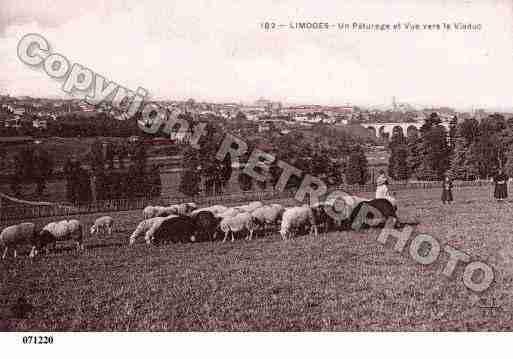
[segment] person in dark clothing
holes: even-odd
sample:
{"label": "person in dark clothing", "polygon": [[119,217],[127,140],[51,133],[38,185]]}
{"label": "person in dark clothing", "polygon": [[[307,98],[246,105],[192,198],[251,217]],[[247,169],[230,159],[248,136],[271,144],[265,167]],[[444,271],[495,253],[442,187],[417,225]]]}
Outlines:
{"label": "person in dark clothing", "polygon": [[508,177],[504,174],[502,169],[500,169],[498,174],[494,177],[495,188],[494,193],[494,198],[498,200],[498,201],[502,201],[508,197],[507,188]]}
{"label": "person in dark clothing", "polygon": [[442,199],[443,204],[451,204],[453,201],[452,187],[453,187],[452,181],[447,174],[444,178],[443,183],[443,187],[441,201]]}

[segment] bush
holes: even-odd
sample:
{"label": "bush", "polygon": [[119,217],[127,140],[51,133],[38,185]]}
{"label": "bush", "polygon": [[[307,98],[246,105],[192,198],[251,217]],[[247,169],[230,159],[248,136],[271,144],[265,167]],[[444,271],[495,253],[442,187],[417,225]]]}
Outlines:
{"label": "bush", "polygon": [[244,191],[249,191],[252,189],[253,185],[253,181],[252,177],[242,172],[241,172],[238,177],[239,184],[241,189]]}
{"label": "bush", "polygon": [[367,181],[369,176],[368,171],[368,166],[366,157],[363,150],[360,146],[356,146],[354,150],[349,157],[348,162],[346,166],[346,179],[349,184],[355,184],[364,185]]}
{"label": "bush", "polygon": [[133,199],[143,197],[159,197],[161,193],[161,180],[158,168],[153,168],[148,172],[134,171],[134,166],[127,170],[115,170],[108,172],[101,172],[96,175],[96,200],[123,199]]}

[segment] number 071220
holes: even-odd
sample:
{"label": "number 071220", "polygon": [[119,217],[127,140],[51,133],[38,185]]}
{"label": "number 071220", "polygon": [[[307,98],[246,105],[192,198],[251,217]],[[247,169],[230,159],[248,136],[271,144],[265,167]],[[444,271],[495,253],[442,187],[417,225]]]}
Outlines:
{"label": "number 071220", "polygon": [[53,336],[23,336],[22,341],[23,344],[53,344]]}

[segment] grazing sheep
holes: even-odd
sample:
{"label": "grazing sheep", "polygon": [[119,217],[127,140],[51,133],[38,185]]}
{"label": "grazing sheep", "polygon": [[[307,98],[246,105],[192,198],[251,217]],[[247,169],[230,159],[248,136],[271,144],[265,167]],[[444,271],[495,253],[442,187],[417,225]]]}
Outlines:
{"label": "grazing sheep", "polygon": [[173,218],[179,217],[180,216],[172,215],[168,215],[170,216],[162,217],[156,217],[147,231],[146,230],[145,236],[145,240],[146,244],[149,244],[153,242],[155,232],[161,225],[163,223],[167,220]]}
{"label": "grazing sheep", "polygon": [[395,197],[389,196],[385,198],[382,199],[388,200],[388,203],[389,201],[396,210],[397,210],[397,199],[396,201]]}
{"label": "grazing sheep", "polygon": [[14,259],[17,255],[17,246],[24,244],[32,244],[37,233],[36,232],[34,223],[20,223],[20,224],[9,226],[3,229],[0,234],[0,248],[5,248],[2,255],[2,259],[5,259],[9,248],[14,248]]}
{"label": "grazing sheep", "polygon": [[103,216],[98,218],[97,218],[94,223],[91,227],[90,229],[90,233],[91,235],[98,234],[102,233],[100,234],[106,235],[104,234],[112,235],[114,222],[113,218],[110,216]]}
{"label": "grazing sheep", "polygon": [[[148,230],[152,227],[154,223],[156,223],[165,219],[165,217],[154,217],[152,218],[146,219],[142,221],[138,224],[136,228],[129,238],[129,244],[132,245],[139,236],[143,234],[146,234]],[[149,244],[148,241],[147,244]]]}
{"label": "grazing sheep", "polygon": [[348,195],[349,196],[343,196],[341,199],[346,203],[350,210],[349,212],[350,214],[359,203],[369,201],[370,199],[365,198],[356,196],[352,196]]}
{"label": "grazing sheep", "polygon": [[339,229],[348,225],[351,223],[351,214],[355,211],[353,210],[368,199],[356,196],[347,195],[345,196],[332,198],[315,204],[311,206],[315,219],[317,225],[324,224],[326,231],[334,229]]}
{"label": "grazing sheep", "polygon": [[187,216],[173,216],[166,218],[157,226],[154,225],[150,231],[153,231],[151,241],[157,245],[163,244],[169,241],[178,242],[184,242],[192,240],[194,238],[195,226],[194,220]]}
{"label": "grazing sheep", "polygon": [[244,212],[235,207],[231,208],[229,208],[225,211],[216,215],[216,217],[221,218],[228,218],[238,216],[236,215],[243,213],[247,213],[245,212]]}
{"label": "grazing sheep", "polygon": [[231,233],[232,237],[232,243],[234,240],[234,232],[240,232],[244,230],[248,230],[248,234],[247,239],[250,240],[252,239],[254,228],[254,224],[253,219],[250,213],[243,212],[233,217],[226,217],[221,220],[219,227],[225,235],[223,241],[226,241],[228,234]]}
{"label": "grazing sheep", "polygon": [[49,245],[55,246],[56,242],[61,241],[74,240],[77,245],[77,249],[83,249],[83,236],[82,225],[79,220],[74,219],[70,220],[60,220],[62,221],[48,223],[40,232],[37,236],[34,244],[32,248],[31,256],[37,255],[37,251]]}
{"label": "grazing sheep", "polygon": [[170,215],[177,215],[177,208],[174,206],[170,206],[166,207],[160,207],[156,210],[155,215],[155,217],[166,217]]}
{"label": "grazing sheep", "polygon": [[198,207],[196,203],[192,202],[189,202],[184,204],[187,206],[187,211],[189,214],[193,212],[192,211],[196,210]]}
{"label": "grazing sheep", "polygon": [[326,203],[322,202],[318,202],[310,207],[315,220],[315,222],[317,226],[322,225],[326,225],[327,228],[330,221],[330,217],[329,212],[330,206]]}
{"label": "grazing sheep", "polygon": [[198,212],[190,217],[194,220],[195,230],[195,236],[197,240],[201,241],[205,241],[209,239],[215,240],[217,233],[217,229],[222,218],[215,217],[210,211],[203,210]]}
{"label": "grazing sheep", "polygon": [[253,211],[256,209],[264,206],[262,202],[258,201],[253,201],[255,202],[250,202],[249,204],[240,206],[232,207],[239,210],[243,212],[248,212],[248,213]]}
{"label": "grazing sheep", "polygon": [[311,206],[317,226],[320,225],[324,225],[326,232],[335,229],[339,229],[345,224],[349,221],[349,217],[351,213],[351,209],[344,200],[336,200],[329,200],[317,203]]}
{"label": "grazing sheep", "polygon": [[[384,225],[389,218],[393,218],[395,224],[398,224],[397,209],[392,202],[384,198],[378,198],[367,201],[361,202],[356,206],[351,214],[350,222],[353,229],[358,229],[366,225],[377,226]],[[362,205],[366,205],[369,207],[364,211],[362,211]],[[366,218],[357,218],[362,216]]]}
{"label": "grazing sheep", "polygon": [[166,207],[160,206],[148,206],[143,209],[143,217],[144,219],[148,219],[156,217],[163,211],[164,211]]}
{"label": "grazing sheep", "polygon": [[165,217],[171,215],[178,215],[182,216],[189,215],[192,211],[196,209],[196,204],[192,202],[187,203],[179,204],[178,204],[165,207],[158,207],[156,216],[163,217]]}
{"label": "grazing sheep", "polygon": [[293,207],[285,210],[282,217],[280,232],[282,239],[293,238],[294,233],[300,228],[306,225],[310,224],[310,235],[313,231],[317,238],[318,234],[317,227],[314,214],[312,209],[309,206],[305,205],[300,207]]}
{"label": "grazing sheep", "polygon": [[146,219],[153,218],[154,216],[154,207],[152,206],[146,206],[143,210],[143,218]]}
{"label": "grazing sheep", "polygon": [[202,208],[192,211],[190,215],[193,216],[202,211],[206,211],[210,212],[215,216],[228,210],[230,208],[220,205],[213,205],[213,206]]}
{"label": "grazing sheep", "polygon": [[258,208],[251,212],[251,214],[256,224],[261,225],[268,225],[277,224],[285,210],[284,206],[277,204],[268,205]]}

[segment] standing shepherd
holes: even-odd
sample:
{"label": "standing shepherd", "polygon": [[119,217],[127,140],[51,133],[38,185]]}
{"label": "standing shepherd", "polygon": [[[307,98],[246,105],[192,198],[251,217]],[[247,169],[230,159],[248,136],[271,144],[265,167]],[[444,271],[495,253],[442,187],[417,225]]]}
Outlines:
{"label": "standing shepherd", "polygon": [[377,185],[375,197],[377,199],[381,198],[386,199],[391,202],[391,203],[395,208],[396,206],[396,201],[391,192],[389,191],[388,186],[388,179],[385,174],[384,170],[380,170],[379,175],[376,181],[376,185]]}
{"label": "standing shepherd", "polygon": [[443,204],[451,204],[453,201],[453,197],[452,190],[453,186],[452,181],[449,177],[448,175],[445,175],[443,180],[443,184],[442,197],[441,197]]}
{"label": "standing shepherd", "polygon": [[502,169],[499,169],[499,173],[495,176],[493,180],[495,184],[494,197],[498,201],[502,201],[508,197],[507,188],[508,177],[504,174]]}

